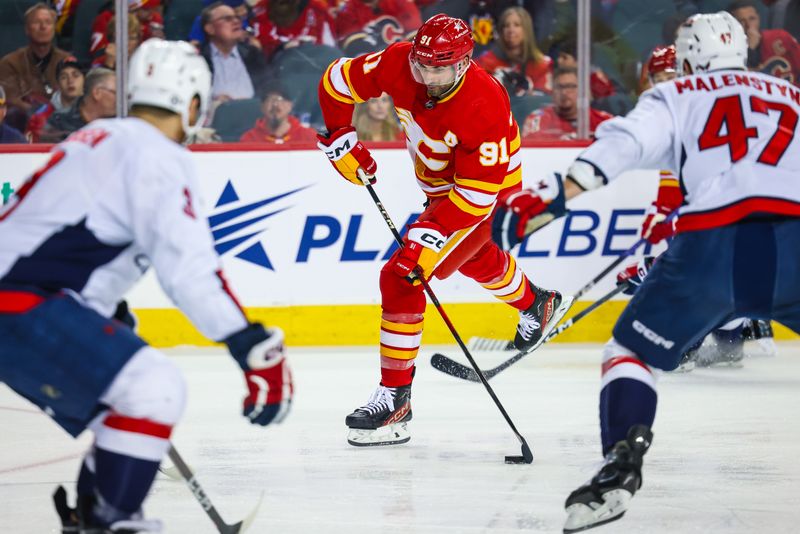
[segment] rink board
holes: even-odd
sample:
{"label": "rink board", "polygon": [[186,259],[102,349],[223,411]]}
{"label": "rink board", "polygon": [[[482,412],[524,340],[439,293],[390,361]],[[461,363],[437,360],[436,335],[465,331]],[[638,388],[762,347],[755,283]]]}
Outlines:
{"label": "rink board", "polygon": [[[195,152],[203,211],[207,214],[229,283],[252,318],[283,327],[291,345],[354,345],[375,343],[378,339],[379,309],[378,272],[394,248],[392,236],[366,191],[339,178],[320,150],[251,150],[235,146],[204,147]],[[569,293],[577,290],[637,240],[637,232],[645,209],[655,197],[659,174],[654,170],[628,172],[608,187],[579,197],[570,203],[571,214],[536,233],[515,252],[521,266],[536,284]],[[433,288],[463,336],[508,337],[517,321],[514,310],[493,300],[479,285],[457,274],[446,281],[434,281]],[[155,276],[149,272],[128,297],[140,320],[142,336],[156,346],[208,344],[160,290]],[[420,213],[424,196],[414,182],[412,163],[404,148],[383,148],[373,151],[379,170],[376,191],[398,228]],[[579,145],[522,148],[523,182],[529,187],[548,172],[563,171],[581,150]],[[625,301],[610,301],[581,326],[557,338],[561,341],[605,341]],[[48,158],[46,154],[30,149],[24,152],[0,154],[0,182],[8,182],[14,188]],[[433,309],[426,316],[425,343],[452,343],[452,338]],[[613,275],[586,294],[576,311],[613,288]]]}

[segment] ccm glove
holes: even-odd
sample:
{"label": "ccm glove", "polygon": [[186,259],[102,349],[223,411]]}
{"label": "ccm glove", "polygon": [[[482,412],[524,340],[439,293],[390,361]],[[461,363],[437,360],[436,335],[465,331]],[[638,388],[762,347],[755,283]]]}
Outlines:
{"label": "ccm glove", "polygon": [[374,175],[377,169],[377,165],[367,148],[358,140],[355,128],[351,126],[338,129],[327,136],[317,135],[319,148],[324,151],[331,163],[340,175],[352,183],[358,185],[373,184],[377,181]]}
{"label": "ccm glove", "polygon": [[410,280],[416,280],[420,274],[427,279],[432,273],[446,240],[443,230],[439,225],[430,221],[425,221],[412,224],[403,240],[403,246],[394,257],[394,272]]}
{"label": "ccm glove", "polygon": [[510,250],[528,236],[566,213],[566,201],[561,173],[553,173],[538,184],[535,191],[531,189],[526,189],[508,196],[499,205],[492,221],[492,240],[504,250]]}
{"label": "ccm glove", "polygon": [[622,293],[632,296],[641,284],[651,268],[655,260],[654,256],[645,256],[644,258],[620,271],[617,276],[617,285],[627,285],[627,288]]}
{"label": "ccm glove", "polygon": [[262,324],[254,323],[243,330],[230,336],[224,341],[232,355],[243,370],[248,391],[243,403],[243,415],[249,419],[251,423],[265,426],[271,423],[281,423],[290,410],[293,393],[293,385],[291,373],[285,357],[284,335],[281,329],[272,327],[266,330]]}

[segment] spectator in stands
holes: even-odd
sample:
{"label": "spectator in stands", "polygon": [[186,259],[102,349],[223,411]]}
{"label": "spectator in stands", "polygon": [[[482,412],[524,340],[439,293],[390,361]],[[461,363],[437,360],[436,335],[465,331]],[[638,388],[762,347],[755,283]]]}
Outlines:
{"label": "spectator in stands", "polygon": [[[143,42],[152,37],[164,37],[164,19],[161,15],[161,0],[128,0],[129,20],[134,19],[139,23],[139,42]],[[109,42],[113,42],[113,37],[110,33],[116,29],[113,23],[109,25],[114,16],[114,1],[104,3],[92,24],[92,38],[88,54],[94,58],[103,57],[102,51],[107,47]]]}
{"label": "spectator in stands", "polygon": [[216,2],[206,7],[201,14],[202,26],[208,41],[202,46],[201,53],[209,65],[212,75],[212,99],[218,103],[234,99],[245,99],[254,97],[266,81],[267,71],[267,62],[260,50],[242,40],[243,31],[240,18],[235,13],[233,8],[222,2]]}
{"label": "spectator in stands", "polygon": [[769,74],[796,84],[800,84],[800,45],[789,33],[782,29],[762,30],[760,26],[760,18],[755,3],[750,0],[738,0],[730,3],[727,9],[742,25],[747,36],[749,48],[747,66],[751,69]]}
{"label": "spectator in stands", "polygon": [[391,97],[385,91],[379,98],[370,98],[367,102],[356,104],[353,116],[353,124],[358,135],[358,139],[364,141],[398,141],[406,138],[393,111],[393,105]]}
{"label": "spectator in stands", "polygon": [[[24,15],[25,32],[28,38],[28,45],[10,53],[0,59],[0,82],[5,88],[8,108],[15,108],[27,114],[37,107],[49,101],[56,87],[56,67],[58,62],[69,55],[66,51],[56,48],[54,44],[56,13],[47,4],[40,2],[29,8]],[[25,117],[22,122],[24,127]]]}
{"label": "spectator in stands", "polygon": [[[243,0],[221,0],[227,5],[234,9],[234,13],[242,19],[242,40],[255,47],[261,49],[261,43],[255,36],[255,31],[253,27],[253,15],[248,3]],[[206,43],[207,38],[202,26],[201,15],[198,14],[193,23],[187,40],[199,49]],[[204,8],[220,0],[203,0],[203,4]],[[254,3],[257,0],[249,0]]]}
{"label": "spectator in stands", "polygon": [[490,48],[476,59],[477,63],[501,81],[511,95],[521,96],[538,92],[550,93],[552,89],[552,59],[540,51],[536,43],[531,17],[522,7],[510,7],[503,11],[498,22],[500,37]]}
{"label": "spectator in stands", "polygon": [[129,0],[129,7],[130,13],[136,17],[140,24],[141,28],[141,41],[143,42],[151,38],[165,38],[163,16],[161,10],[161,0]]}
{"label": "spectator in stands", "polygon": [[6,94],[1,84],[0,86],[0,144],[19,143],[27,143],[27,140],[23,134],[18,130],[4,123],[7,112],[7,105]]}
{"label": "spectator in stands", "polygon": [[41,133],[40,140],[44,142],[59,142],[63,140],[71,133],[81,128],[95,119],[115,117],[116,111],[116,76],[114,71],[99,66],[88,73],[84,83],[85,92],[74,104],[65,110],[55,113],[50,117]]}
{"label": "spectator in stands", "polygon": [[[128,7],[131,18],[135,18],[139,23],[140,29],[139,41],[142,42],[152,37],[164,37],[163,24],[163,18],[160,12],[160,0],[128,0]],[[102,50],[106,48],[111,39],[108,32],[109,28],[109,23],[114,15],[114,1],[109,1],[102,6],[92,25],[91,43],[89,52],[93,58],[102,57]]]}
{"label": "spectator in stands", "polygon": [[[624,115],[633,108],[633,103],[620,82],[610,77],[602,69],[595,65],[591,65],[590,81],[591,103],[595,108],[608,112],[614,115]],[[575,37],[569,37],[553,45],[550,51],[556,59],[557,68],[577,68],[577,43]]]}
{"label": "spectator in stands", "polygon": [[[547,106],[532,113],[525,119],[523,127],[523,138],[534,140],[567,140],[576,138],[577,118],[578,114],[577,95],[578,84],[577,69],[569,67],[557,69],[554,77],[553,104]],[[599,124],[613,117],[611,114],[590,107],[590,134],[593,134]]]}
{"label": "spectator in stands", "polygon": [[63,111],[71,106],[83,94],[84,82],[85,77],[80,65],[74,56],[69,56],[59,62],[56,69],[58,89],[49,103],[37,109],[27,122],[26,134],[33,143],[39,142],[41,132],[50,116],[55,112]]}
{"label": "spectator in stands", "polygon": [[413,0],[345,0],[340,4],[335,20],[335,28],[340,47],[347,56],[354,57],[361,54],[381,50],[393,43],[411,38],[422,23],[420,13]]}
{"label": "spectator in stands", "polygon": [[306,43],[336,47],[336,38],[333,20],[327,10],[327,5],[324,0],[259,0],[254,9],[254,14],[257,30],[256,35],[262,45],[263,52],[267,58],[271,58],[281,49],[294,47]]}
{"label": "spectator in stands", "polygon": [[239,141],[244,142],[279,144],[312,143],[316,145],[317,139],[315,130],[301,124],[299,120],[292,115],[293,103],[287,93],[281,87],[273,87],[266,90],[263,95],[261,108],[263,116],[257,120],[255,126],[243,134]]}
{"label": "spectator in stands", "polygon": [[[106,45],[104,49],[99,50],[99,56],[94,59],[92,63],[92,67],[101,66],[112,70],[116,70],[116,21],[114,16],[109,20],[106,32]],[[135,50],[141,43],[142,28],[138,19],[131,15],[128,19],[128,58],[130,58]]]}

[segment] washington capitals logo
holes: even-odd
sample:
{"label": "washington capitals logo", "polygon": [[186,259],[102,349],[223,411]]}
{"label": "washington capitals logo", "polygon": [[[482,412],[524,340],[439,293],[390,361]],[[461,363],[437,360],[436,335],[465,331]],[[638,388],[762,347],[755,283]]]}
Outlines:
{"label": "washington capitals logo", "polygon": [[[258,236],[268,228],[259,223],[290,208],[291,206],[282,207],[276,210],[260,213],[265,206],[274,206],[280,201],[310,186],[302,187],[271,197],[242,205],[239,197],[230,179],[217,200],[214,209],[215,213],[208,218],[217,253],[223,255],[236,249],[235,257],[270,270],[275,270],[262,241]],[[239,220],[243,217],[257,213],[254,217]]]}

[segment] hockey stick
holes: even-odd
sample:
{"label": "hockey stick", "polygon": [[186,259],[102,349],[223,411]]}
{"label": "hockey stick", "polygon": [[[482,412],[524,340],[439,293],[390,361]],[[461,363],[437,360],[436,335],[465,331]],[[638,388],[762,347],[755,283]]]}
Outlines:
{"label": "hockey stick", "polygon": [[[521,445],[522,456],[505,456],[505,463],[533,463],[533,454],[525,439],[517,429],[507,412],[486,379],[461,338],[423,274],[419,273],[417,278],[421,283],[425,291],[454,338],[472,366],[477,380],[481,381]],[[364,179],[365,186],[377,208],[385,221],[398,245],[402,248],[404,245],[400,234],[369,181]]]}
{"label": "hockey stick", "polygon": [[[576,301],[590,290],[606,276],[613,271],[624,261],[636,252],[636,250],[647,242],[645,238],[641,238],[628,249],[621,254],[604,269],[575,293],[573,297]],[[507,340],[475,336],[470,338],[468,345],[472,350],[495,351],[503,351],[514,350],[513,341]],[[675,210],[663,221],[666,222],[671,220],[678,215],[678,210]],[[538,227],[545,226],[540,224]]]}
{"label": "hockey stick", "polygon": [[[646,239],[640,239],[633,245],[612,262],[604,269],[575,293],[573,297],[576,301],[590,290],[606,276],[617,268],[626,259],[635,253],[637,249],[645,243]],[[476,336],[469,339],[468,346],[473,350],[496,351],[501,351],[514,350],[513,341],[501,339],[489,338]]]}
{"label": "hockey stick", "polygon": [[[479,381],[479,375],[475,370],[457,362],[440,353],[435,353],[431,359],[432,366],[443,373],[466,380],[475,382]],[[583,310],[559,325],[547,335],[543,343],[548,342],[569,328],[609,300],[626,289],[628,284],[618,286]],[[482,371],[480,377],[486,380],[490,379],[526,356],[540,345],[536,345],[533,349],[519,352],[509,359],[494,368]]]}
{"label": "hockey stick", "polygon": [[245,531],[253,521],[261,505],[263,498],[263,493],[255,507],[245,519],[232,525],[225,523],[206,493],[200,485],[190,467],[186,464],[173,445],[171,444],[168,451],[168,455],[177,470],[183,478],[190,490],[221,534],[237,534]]}

